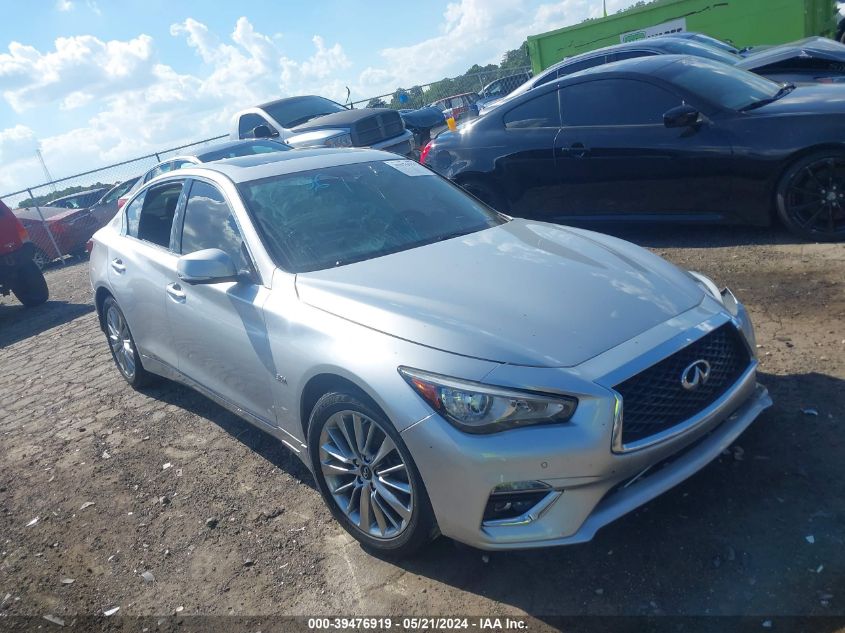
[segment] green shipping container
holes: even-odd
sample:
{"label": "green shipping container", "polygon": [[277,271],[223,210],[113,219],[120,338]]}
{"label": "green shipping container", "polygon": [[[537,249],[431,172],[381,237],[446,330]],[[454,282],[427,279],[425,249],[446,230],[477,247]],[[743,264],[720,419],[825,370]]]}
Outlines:
{"label": "green shipping container", "polygon": [[542,34],[528,37],[528,48],[534,74],[538,73],[564,58],[606,46],[681,31],[691,31],[703,33],[731,43],[738,48],[750,46],[779,44],[814,35],[832,36],[836,29],[836,3],[832,0],[657,0],[645,6]]}

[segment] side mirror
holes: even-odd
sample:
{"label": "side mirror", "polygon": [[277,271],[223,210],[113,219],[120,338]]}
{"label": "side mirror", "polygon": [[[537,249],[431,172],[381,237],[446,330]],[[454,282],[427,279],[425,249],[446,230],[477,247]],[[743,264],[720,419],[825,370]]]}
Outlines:
{"label": "side mirror", "polygon": [[694,127],[700,123],[700,113],[690,105],[684,104],[668,110],[663,116],[664,124],[666,128],[675,128]]}
{"label": "side mirror", "polygon": [[232,259],[228,254],[219,249],[212,248],[199,251],[181,256],[177,262],[177,275],[180,280],[190,284],[210,284],[233,281],[237,281],[239,277],[238,272]]}
{"label": "side mirror", "polygon": [[252,134],[255,139],[261,138],[271,138],[273,135],[273,133],[269,126],[264,124],[261,124],[252,129]]}

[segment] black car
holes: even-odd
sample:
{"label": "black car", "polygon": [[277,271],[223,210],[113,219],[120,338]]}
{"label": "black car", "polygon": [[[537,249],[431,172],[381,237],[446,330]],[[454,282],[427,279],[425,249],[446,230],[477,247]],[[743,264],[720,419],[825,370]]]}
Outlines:
{"label": "black car", "polygon": [[585,71],[525,93],[454,132],[443,133],[424,149],[422,161],[492,206],[513,215],[546,220],[604,220],[699,221],[769,225],[778,215],[790,230],[811,240],[836,241],[845,238],[845,85],[785,86],[718,62],[689,56],[663,56],[628,60]]}
{"label": "black car", "polygon": [[742,60],[741,56],[695,40],[668,36],[662,36],[609,46],[569,57],[553,65],[530,79],[501,99],[484,103],[481,112],[485,112],[489,109],[539,86],[583,70],[626,59],[663,55],[693,55],[733,65]]}

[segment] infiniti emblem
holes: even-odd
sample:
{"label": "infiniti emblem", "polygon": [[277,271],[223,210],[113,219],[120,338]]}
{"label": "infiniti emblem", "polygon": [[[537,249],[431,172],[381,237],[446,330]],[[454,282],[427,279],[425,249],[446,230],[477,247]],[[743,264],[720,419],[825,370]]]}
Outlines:
{"label": "infiniti emblem", "polygon": [[708,361],[701,359],[692,363],[684,369],[681,375],[681,385],[686,390],[692,391],[707,383],[710,377],[711,367]]}

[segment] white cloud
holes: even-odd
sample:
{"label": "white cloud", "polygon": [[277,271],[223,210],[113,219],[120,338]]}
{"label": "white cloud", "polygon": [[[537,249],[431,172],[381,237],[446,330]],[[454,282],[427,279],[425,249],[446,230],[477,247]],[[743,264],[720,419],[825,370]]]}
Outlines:
{"label": "white cloud", "polygon": [[[286,51],[282,33],[261,34],[246,17],[239,18],[230,33],[217,34],[192,17],[170,26],[170,35],[181,40],[201,61],[200,69],[188,75],[158,61],[155,41],[145,33],[128,40],[105,41],[90,35],[56,38],[53,49],[43,51],[19,42],[9,43],[7,52],[0,53],[0,94],[15,111],[49,115],[57,109],[86,113],[87,120],[77,128],[50,137],[20,125],[0,131],[1,190],[16,189],[42,180],[40,168],[32,159],[37,135],[47,164],[56,178],[203,138],[227,133],[232,114],[240,108],[271,99],[296,94],[318,94],[344,102],[349,86],[354,101],[462,73],[474,63],[498,62],[505,51],[519,45],[528,34],[541,32],[600,15],[602,4],[594,0],[566,0],[537,4],[528,0],[456,0],[448,5],[435,35],[404,47],[391,47],[379,51],[382,62],[357,70],[340,42],[326,42],[321,35],[313,34],[311,51]],[[633,0],[608,0],[610,11],[631,4]],[[76,5],[70,0],[58,0],[57,10],[71,10]],[[85,0],[85,7],[97,14],[97,0]]]}
{"label": "white cloud", "polygon": [[28,127],[19,124],[11,128],[0,130],[0,162],[6,163],[11,162],[25,158],[33,158],[38,145],[33,130]]}
{"label": "white cloud", "polygon": [[60,103],[62,108],[71,109],[98,97],[107,97],[124,91],[143,87],[152,81],[153,54],[152,38],[144,34],[128,41],[115,40],[104,42],[92,35],[56,38],[54,50],[43,54],[33,47],[14,42],[9,44],[9,52],[0,54],[0,87],[6,100],[13,109],[19,112],[35,107]]}

